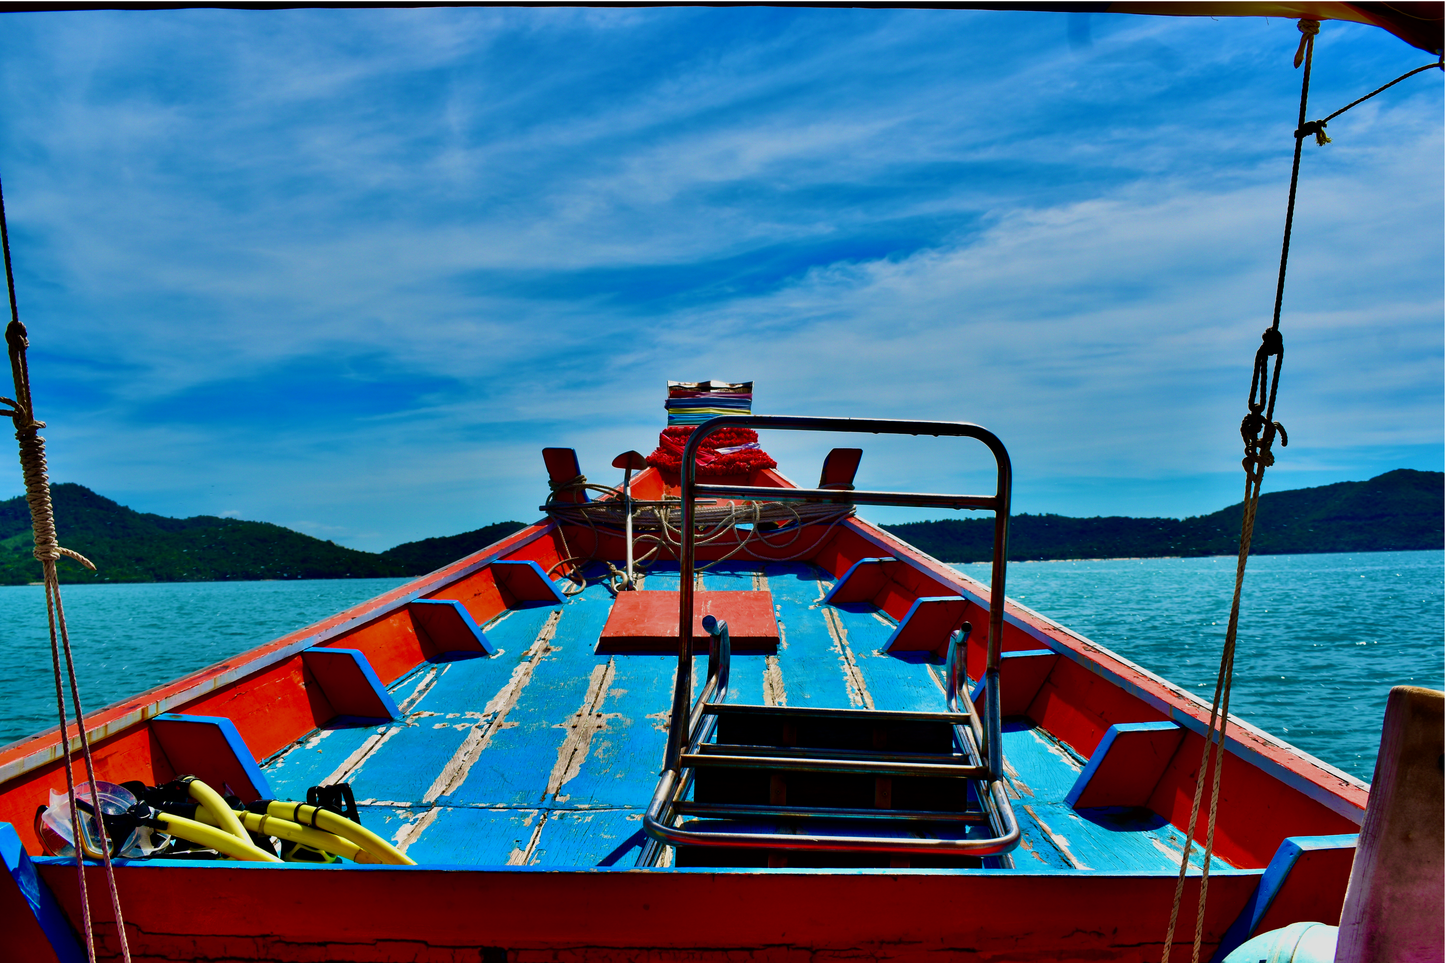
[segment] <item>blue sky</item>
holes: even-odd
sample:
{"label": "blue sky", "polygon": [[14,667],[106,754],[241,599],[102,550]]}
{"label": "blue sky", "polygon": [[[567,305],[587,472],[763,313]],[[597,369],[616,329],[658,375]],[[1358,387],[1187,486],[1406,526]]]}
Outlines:
{"label": "blue sky", "polygon": [[[366,550],[536,514],[545,490],[541,446],[576,446],[589,477],[611,482],[615,453],[655,446],[666,379],[754,379],[759,412],[974,420],[994,428],[1013,451],[1018,511],[1177,516],[1210,512],[1240,498],[1239,431],[1253,353],[1272,306],[1298,94],[1293,22],[926,10],[485,8],[481,9],[0,13],[0,154],[22,318],[32,331],[32,375],[55,480],[76,480],[139,510],[265,519]],[[1278,414],[1291,434],[1267,489],[1356,480],[1398,467],[1440,470],[1445,442],[1445,218],[1441,78],[1428,72],[1332,122],[1332,145],[1306,148],[1283,325],[1287,350]],[[1319,43],[1310,117],[1325,114],[1429,57],[1376,28],[1326,22]],[[981,491],[988,483],[980,453],[958,444],[866,440],[861,484]],[[809,483],[832,439],[764,438],[785,473]],[[0,496],[22,491],[18,466],[0,480]]]}

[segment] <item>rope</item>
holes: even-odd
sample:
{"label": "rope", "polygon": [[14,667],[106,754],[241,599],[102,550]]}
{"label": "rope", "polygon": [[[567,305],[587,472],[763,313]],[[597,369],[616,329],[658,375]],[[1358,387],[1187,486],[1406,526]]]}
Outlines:
{"label": "rope", "polygon": [[[852,505],[808,504],[798,507],[778,502],[761,502],[698,507],[695,518],[699,533],[694,544],[704,545],[735,537],[738,542],[724,555],[696,569],[703,572],[737,555],[752,543],[759,543],[776,552],[796,544],[804,527],[827,523],[827,527],[809,547],[784,557],[769,557],[770,561],[789,561],[811,552],[839,521],[855,513]],[[566,562],[581,561],[606,563],[611,573],[603,578],[624,577],[609,561],[595,557],[603,529],[616,536],[625,532],[625,516],[620,499],[575,504],[551,503],[543,507],[560,525],[584,526],[593,533],[593,552],[588,555],[570,555],[554,566],[554,570]],[[665,547],[675,556],[682,546],[681,504],[634,506],[634,529],[636,542],[651,544],[652,548],[634,561],[644,571],[652,565]],[[758,526],[769,523],[779,526],[770,534]],[[751,525],[745,534],[738,538],[738,525]],[[569,551],[563,534],[563,551]]]}
{"label": "rope", "polygon": [[1430,69],[1440,69],[1445,72],[1445,55],[1439,61],[1416,68],[1385,84],[1334,112],[1323,119],[1302,123],[1294,135],[1300,139],[1313,133],[1319,146],[1332,142],[1324,129],[1330,121],[1356,106],[1368,100],[1408,78]]}
{"label": "rope", "polygon": [[[93,759],[79,694],[72,650],[62,603],[56,563],[61,556],[71,557],[93,570],[95,566],[79,554],[58,545],[44,451],[44,439],[37,434],[44,424],[35,419],[28,374],[26,329],[19,320],[3,199],[0,191],[0,242],[2,246],[12,319],[5,331],[17,399],[0,398],[10,410],[3,412],[14,420],[34,536],[34,557],[42,563],[61,742],[69,803],[74,821],[82,818],[77,799],[61,669],[62,650],[91,797],[95,810],[105,875],[124,963],[131,960],[110,851],[111,846],[101,812]],[[96,962],[95,936],[78,824],[74,848],[88,963]]]}
{"label": "rope", "polygon": [[[846,514],[853,512],[852,505],[829,503],[806,504],[796,507],[784,502],[764,502],[697,507],[694,520],[699,528],[731,528],[738,524],[781,523],[807,524],[827,520],[839,512]],[[596,524],[619,529],[625,525],[625,513],[620,498],[584,503],[553,503],[543,507],[554,518],[574,524]],[[681,503],[664,505],[634,503],[634,531],[673,531],[681,529]],[[723,531],[714,533],[713,538],[727,533]]]}
{"label": "rope", "polygon": [[571,480],[559,483],[549,479],[548,483],[550,492],[554,493],[561,492],[571,492],[576,493],[599,488],[599,486],[589,484],[584,474],[579,474]]}
{"label": "rope", "polygon": [[[1305,123],[1314,41],[1320,26],[1317,21],[1301,20],[1297,25],[1302,37],[1294,61],[1296,68],[1303,66],[1300,105],[1272,325],[1262,333],[1262,343],[1256,353],[1246,414],[1240,428],[1246,454],[1241,463],[1246,475],[1239,550],[1231,609],[1185,839],[1170,917],[1162,952],[1162,963],[1169,962],[1206,780],[1212,779],[1191,963],[1200,961],[1210,867],[1214,849],[1242,590],[1265,470],[1275,462],[1271,448],[1278,433],[1282,447],[1288,444],[1287,432],[1273,419],[1283,355],[1283,340],[1279,327],[1296,199],[1303,140],[1307,133]],[[1269,361],[1274,358],[1272,378]]]}
{"label": "rope", "polygon": [[[805,527],[827,524],[810,545],[787,556],[770,556],[768,561],[791,561],[813,552],[842,520],[854,514],[854,506],[812,502],[799,507],[779,502],[757,503],[729,503],[719,506],[700,506],[696,511],[697,545],[713,544],[733,535],[737,543],[722,556],[696,568],[700,573],[733,558],[756,541],[775,552],[795,545]],[[568,566],[567,576],[582,591],[590,581],[608,581],[620,592],[627,576],[610,561],[597,555],[603,534],[624,535],[626,518],[619,490],[587,483],[583,475],[568,482],[551,485],[553,492],[591,490],[611,497],[587,503],[565,503],[550,497],[542,509],[557,522],[564,555],[546,574]],[[634,560],[634,567],[645,572],[657,561],[665,547],[677,558],[682,543],[681,504],[634,504],[635,541],[653,546]],[[568,544],[565,528],[569,525],[586,528],[593,535],[590,553],[574,553]],[[608,567],[606,574],[589,579],[583,570],[597,561]],[[777,525],[772,538],[758,526],[769,523]],[[739,538],[738,525],[752,526]]]}

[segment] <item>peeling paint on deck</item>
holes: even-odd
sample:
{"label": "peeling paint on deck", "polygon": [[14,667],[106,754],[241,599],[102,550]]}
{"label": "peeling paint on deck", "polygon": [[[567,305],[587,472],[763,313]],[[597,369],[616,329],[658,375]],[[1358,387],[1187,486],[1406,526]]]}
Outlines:
{"label": "peeling paint on deck", "polygon": [[407,850],[425,831],[436,819],[440,812],[440,808],[433,807],[427,810],[417,818],[406,821],[400,829],[393,836],[393,843],[399,851],[405,854]]}
{"label": "peeling paint on deck", "polygon": [[546,811],[540,811],[535,814],[538,818],[525,849],[514,849],[508,857],[506,865],[527,865],[531,862],[541,836],[543,829],[546,824],[550,814]]}
{"label": "peeling paint on deck", "polygon": [[765,668],[763,682],[764,701],[767,706],[787,706],[785,685],[781,668],[776,655],[768,655],[765,660]]}
{"label": "peeling paint on deck", "polygon": [[327,786],[346,781],[355,775],[360,769],[365,760],[398,732],[401,731],[401,726],[397,725],[379,731],[371,736],[359,747],[355,750],[332,772],[321,781],[318,785]]}
{"label": "peeling paint on deck", "polygon": [[445,665],[440,667],[432,667],[426,672],[411,693],[398,706],[399,711],[404,715],[432,688],[449,666]]}
{"label": "peeling paint on deck", "polygon": [[522,660],[514,669],[508,681],[485,706],[482,719],[475,723],[448,763],[441,770],[423,797],[422,802],[428,804],[456,790],[463,782],[495,733],[506,726],[506,716],[515,705],[541,659],[551,651],[551,643],[561,616],[560,610],[551,614]]}
{"label": "peeling paint on deck", "polygon": [[854,707],[861,706],[874,709],[874,702],[847,639],[847,631],[831,607],[823,607],[823,616],[833,643],[833,648],[838,657],[847,687],[850,702]]}
{"label": "peeling paint on deck", "polygon": [[1080,870],[1090,870],[1091,868],[1076,857],[1071,850],[1069,842],[1067,838],[1053,831],[1038,815],[1032,806],[1026,804],[1021,807],[1032,817],[1039,828],[1070,864],[1074,868]]}
{"label": "peeling paint on deck", "polygon": [[556,726],[569,731],[557,751],[557,759],[549,776],[545,794],[557,797],[557,801],[565,801],[566,797],[557,795],[562,787],[579,773],[589,751],[593,736],[599,729],[605,729],[608,718],[620,718],[620,713],[605,714],[598,711],[608,695],[610,685],[615,675],[615,658],[610,658],[605,664],[594,667],[583,703],[568,721]]}

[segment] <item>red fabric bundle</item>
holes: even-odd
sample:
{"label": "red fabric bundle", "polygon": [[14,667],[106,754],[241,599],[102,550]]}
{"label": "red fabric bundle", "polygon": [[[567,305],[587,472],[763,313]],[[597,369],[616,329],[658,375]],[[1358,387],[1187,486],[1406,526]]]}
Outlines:
{"label": "red fabric bundle", "polygon": [[[746,474],[756,469],[776,468],[777,462],[758,446],[758,436],[755,430],[739,427],[724,427],[710,434],[697,453],[697,476],[710,476]],[[659,447],[646,459],[649,465],[665,471],[680,472],[685,446],[695,426],[670,426],[659,435]],[[731,448],[740,449],[733,451],[718,451]]]}

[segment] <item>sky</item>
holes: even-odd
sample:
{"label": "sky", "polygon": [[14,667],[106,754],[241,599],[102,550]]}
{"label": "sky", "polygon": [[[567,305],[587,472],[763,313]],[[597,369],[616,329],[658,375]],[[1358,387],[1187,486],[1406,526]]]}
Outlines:
{"label": "sky", "polygon": [[[590,480],[615,483],[614,455],[656,446],[667,380],[753,380],[758,413],[968,420],[991,427],[1011,449],[1016,512],[1181,517],[1214,511],[1241,499],[1240,434],[1254,353],[1272,310],[1299,94],[1293,21],[939,10],[499,8],[0,12],[0,159],[21,318],[30,329],[32,382],[54,481],[75,481],[143,512],[264,519],[365,551],[538,514],[546,492],[542,446],[575,447]],[[1305,147],[1282,324],[1286,351],[1277,415],[1290,434],[1265,491],[1360,480],[1397,468],[1445,468],[1445,142],[1440,75],[1426,71],[1330,123],[1331,145]],[[862,442],[861,487],[990,492],[987,452],[968,441],[770,434],[762,439],[787,476],[811,484],[829,446]],[[1320,117],[1431,57],[1374,27],[1326,22],[1318,40],[1309,116]],[[938,514],[875,508],[864,515],[888,523]],[[18,462],[0,476],[0,498],[23,491]]]}

